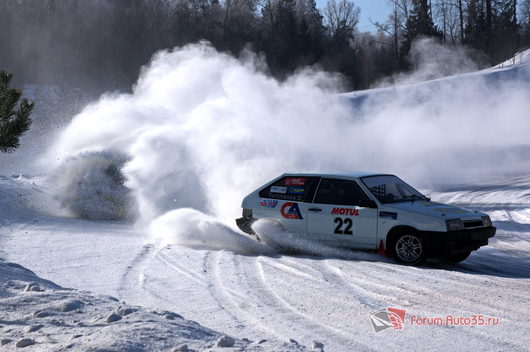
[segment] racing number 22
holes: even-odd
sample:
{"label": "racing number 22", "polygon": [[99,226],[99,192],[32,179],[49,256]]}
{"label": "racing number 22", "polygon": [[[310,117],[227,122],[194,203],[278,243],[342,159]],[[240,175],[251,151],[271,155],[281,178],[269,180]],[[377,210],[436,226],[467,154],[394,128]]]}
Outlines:
{"label": "racing number 22", "polygon": [[[335,234],[338,234],[353,235],[352,228],[353,223],[351,218],[342,218],[338,217],[334,219],[334,223],[337,224],[334,231]],[[342,227],[345,226],[344,228]]]}

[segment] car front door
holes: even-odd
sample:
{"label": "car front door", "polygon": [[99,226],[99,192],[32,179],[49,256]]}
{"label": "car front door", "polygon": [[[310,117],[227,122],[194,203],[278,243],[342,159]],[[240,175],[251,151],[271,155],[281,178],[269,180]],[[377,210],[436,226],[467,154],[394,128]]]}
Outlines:
{"label": "car front door", "polygon": [[377,220],[378,211],[375,205],[355,181],[341,179],[323,178],[318,186],[313,203],[307,208],[307,222],[308,232],[313,233],[320,240],[330,245],[344,247],[365,248],[376,249]]}

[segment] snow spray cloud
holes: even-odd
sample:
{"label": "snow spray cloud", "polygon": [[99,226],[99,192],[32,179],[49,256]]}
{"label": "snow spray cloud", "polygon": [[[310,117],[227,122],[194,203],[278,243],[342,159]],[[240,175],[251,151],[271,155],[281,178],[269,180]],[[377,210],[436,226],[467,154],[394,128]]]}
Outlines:
{"label": "snow spray cloud", "polygon": [[183,208],[170,211],[154,220],[150,226],[149,230],[154,238],[160,240],[162,245],[175,244],[198,248],[203,248],[217,250],[229,250],[236,253],[247,254],[271,254],[275,253],[272,247],[254,240],[236,232],[227,226],[223,225],[215,218],[193,209],[187,208]]}
{"label": "snow spray cloud", "polygon": [[331,247],[324,244],[308,240],[305,236],[295,233],[286,231],[277,220],[260,219],[252,225],[252,229],[260,235],[262,241],[279,252],[293,252],[293,248],[298,253],[307,254],[351,260],[376,261],[384,261],[385,259],[373,253],[359,252],[354,252],[348,249]]}
{"label": "snow spray cloud", "polygon": [[53,177],[56,182],[55,193],[62,196],[57,198],[61,203],[60,208],[69,210],[70,214],[78,217],[102,220],[115,220],[130,219],[135,217],[134,200],[129,190],[124,185],[124,179],[121,169],[127,160],[126,155],[106,150],[101,152],[87,152],[68,160],[68,167],[57,170]]}
{"label": "snow spray cloud", "polygon": [[420,37],[412,42],[410,52],[407,58],[413,68],[413,72],[409,73],[399,73],[376,83],[373,87],[386,87],[394,85],[399,85],[412,84],[425,81],[478,70],[480,66],[484,66],[485,58],[478,52],[472,49],[461,46],[453,46],[443,45],[438,41],[429,37]]}
{"label": "snow spray cloud", "polygon": [[[530,107],[530,76],[528,65],[509,71],[494,71],[435,81],[404,88],[392,88],[341,95],[326,88],[339,85],[336,77],[320,72],[301,71],[281,83],[260,71],[262,62],[251,53],[242,61],[216,51],[204,42],[156,54],[149,66],[144,68],[132,94],[108,95],[83,110],[65,130],[51,153],[63,163],[61,167],[80,167],[78,163],[66,163],[71,157],[112,150],[128,157],[121,170],[127,187],[134,196],[141,222],[147,223],[175,209],[192,208],[231,224],[239,214],[242,197],[268,180],[286,171],[331,171],[366,170],[396,173],[411,182],[427,187],[443,183],[459,182],[505,172],[528,172],[530,165],[529,111]],[[174,216],[177,227],[182,216]],[[85,173],[71,173],[80,177],[87,177]]]}

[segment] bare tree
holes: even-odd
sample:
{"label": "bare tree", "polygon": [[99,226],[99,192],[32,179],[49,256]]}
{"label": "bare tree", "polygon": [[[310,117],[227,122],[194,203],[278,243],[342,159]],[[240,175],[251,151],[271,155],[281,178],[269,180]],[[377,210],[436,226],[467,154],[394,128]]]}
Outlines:
{"label": "bare tree", "polygon": [[392,46],[396,64],[400,67],[400,56],[399,49],[402,41],[407,19],[410,14],[410,10],[412,6],[412,0],[386,0],[392,7],[392,12],[389,17],[387,22],[383,24],[377,22],[373,23],[379,30],[389,35],[392,39]]}
{"label": "bare tree", "polygon": [[452,44],[455,46],[458,40],[463,41],[461,36],[463,29],[463,20],[460,16],[460,12],[461,0],[435,0],[433,19],[443,31],[443,38],[444,44],[449,37]]}
{"label": "bare tree", "polygon": [[435,7],[434,16],[432,17],[436,17],[440,18],[442,31],[443,31],[443,42],[445,43],[447,35],[448,23],[448,16],[449,4],[444,0],[439,0],[435,3]]}
{"label": "bare tree", "polygon": [[346,35],[351,35],[356,28],[359,22],[360,10],[353,1],[345,0],[329,0],[324,9],[324,13],[325,23],[332,36],[336,38]]}

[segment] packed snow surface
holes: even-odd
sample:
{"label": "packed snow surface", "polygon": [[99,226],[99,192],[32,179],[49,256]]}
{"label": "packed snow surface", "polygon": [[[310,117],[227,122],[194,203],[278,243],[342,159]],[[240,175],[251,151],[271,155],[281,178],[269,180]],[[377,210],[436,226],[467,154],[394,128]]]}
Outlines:
{"label": "packed snow surface", "polygon": [[[105,223],[79,219],[53,217],[37,212],[23,213],[24,205],[17,210],[17,200],[42,197],[38,179],[4,178],[0,180],[0,190],[12,213],[21,212],[22,216],[4,219],[4,226],[0,228],[1,257],[17,262],[59,285],[92,292],[65,291],[50,283],[22,271],[24,278],[17,277],[16,284],[3,279],[1,330],[3,337],[12,340],[11,346],[22,338],[31,338],[41,350],[72,345],[80,350],[95,347],[117,350],[134,347],[140,350],[162,350],[185,343],[194,348],[208,348],[221,335],[180,318],[175,322],[167,322],[163,312],[170,311],[227,335],[240,337],[238,348],[262,350],[302,350],[302,346],[286,343],[292,339],[310,347],[314,341],[322,342],[328,351],[411,350],[420,341],[424,349],[467,350],[471,345],[480,350],[500,350],[525,351],[530,343],[528,327],[530,280],[530,178],[512,179],[505,183],[463,186],[432,194],[434,198],[489,212],[499,230],[489,246],[476,251],[463,263],[455,265],[433,260],[419,268],[402,266],[376,254],[328,249],[315,256],[280,255],[253,242],[239,242],[232,239],[237,233],[224,229],[214,236],[214,246],[194,228],[189,228],[188,238],[194,233],[206,243],[169,242],[147,237],[132,224]],[[407,317],[483,316],[500,319],[497,326],[417,326],[406,323],[404,331],[373,332],[368,315],[386,307],[407,309]],[[121,307],[133,307],[139,311],[113,324],[103,322]],[[80,313],[60,313],[56,306],[73,300],[84,302]],[[23,292],[28,282],[38,282],[45,292]],[[54,316],[40,318],[33,316],[37,311],[50,311]],[[26,332],[34,325],[45,325],[36,332]],[[214,233],[218,230],[210,224],[204,226]],[[261,224],[258,229],[265,232],[268,224]],[[92,294],[117,297],[118,301]],[[194,334],[187,336],[186,331],[193,328]],[[256,344],[266,338],[268,345]],[[194,219],[192,214],[184,214],[189,219]]]}
{"label": "packed snow surface", "polygon": [[[238,339],[205,327],[174,312],[149,304],[147,308],[128,304],[118,299],[127,272],[136,266],[130,259],[140,249],[136,256],[141,256],[149,247],[136,237],[134,229],[131,225],[115,225],[49,217],[44,213],[31,209],[30,204],[45,208],[45,195],[35,183],[38,179],[0,177],[0,218],[2,222],[0,229],[1,249],[0,254],[0,345],[3,351],[17,350],[22,347],[30,351],[214,351],[307,351],[307,348],[290,339],[280,342],[261,338],[254,340],[243,338]],[[81,290],[67,289],[41,277],[17,263],[6,261],[5,257],[25,263],[22,257],[31,257],[37,271],[45,275],[52,269],[64,275],[60,281]],[[20,233],[29,236],[19,243],[17,249],[5,247],[12,235],[21,240]],[[108,240],[106,246],[93,245],[105,236]],[[178,289],[178,285],[173,287],[166,286],[168,293]],[[104,288],[115,280],[115,289]],[[46,233],[46,237],[40,237],[37,233]],[[87,267],[88,261],[92,261],[91,269]],[[31,249],[24,246],[31,241]],[[146,305],[141,299],[138,304]],[[38,268],[48,268],[43,272]],[[89,293],[87,289],[98,294]]]}
{"label": "packed snow surface", "polygon": [[[525,60],[519,64],[398,87],[338,95],[330,88],[337,84],[336,78],[323,73],[303,71],[281,83],[264,75],[260,58],[250,55],[243,62],[216,52],[204,43],[158,54],[144,70],[131,94],[110,94],[87,106],[69,122],[32,167],[41,170],[40,175],[0,176],[0,247],[1,303],[0,330],[6,348],[28,344],[29,349],[171,350],[185,343],[190,349],[285,350],[367,351],[372,350],[527,350],[530,289],[530,123],[530,69]],[[422,268],[402,266],[374,253],[337,250],[305,242],[264,220],[254,228],[261,236],[294,243],[313,255],[286,255],[246,237],[234,225],[243,196],[284,171],[362,170],[395,173],[426,191],[433,199],[484,211],[490,214],[499,231],[489,244],[457,266],[431,259]],[[375,334],[369,315],[388,307],[407,310],[404,331],[389,329]],[[496,325],[468,326],[431,326],[411,324],[412,317],[433,318],[445,316],[498,318]],[[23,174],[24,165],[10,163],[1,172]],[[59,307],[74,301],[78,308],[64,313]],[[39,311],[52,312],[50,316],[36,317]],[[33,281],[44,291],[30,289]],[[168,321],[167,312],[180,315]],[[129,307],[134,313],[122,314]]]}

